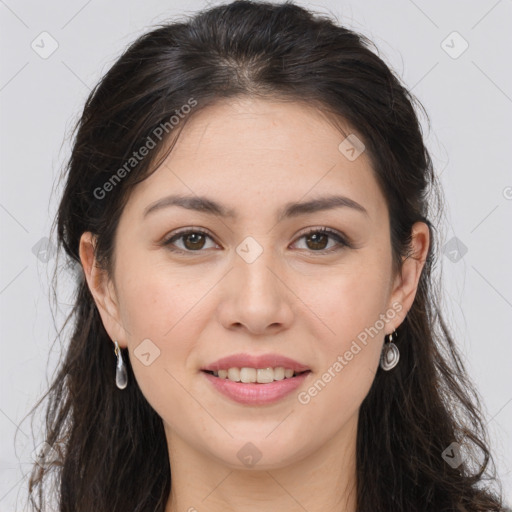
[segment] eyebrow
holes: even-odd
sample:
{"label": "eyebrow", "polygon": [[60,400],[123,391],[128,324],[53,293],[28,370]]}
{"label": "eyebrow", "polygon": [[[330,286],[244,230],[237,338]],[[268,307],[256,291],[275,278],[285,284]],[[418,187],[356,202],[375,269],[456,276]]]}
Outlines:
{"label": "eyebrow", "polygon": [[[170,195],[159,200],[151,204],[144,209],[143,218],[156,211],[169,207],[176,206],[200,212],[227,218],[238,219],[236,211],[225,206],[207,197],[201,196]],[[331,195],[324,197],[316,198],[306,202],[294,202],[286,203],[278,212],[276,220],[281,221],[286,218],[296,217],[302,215],[343,207],[347,207],[368,215],[367,210],[361,205],[348,197],[336,195]]]}

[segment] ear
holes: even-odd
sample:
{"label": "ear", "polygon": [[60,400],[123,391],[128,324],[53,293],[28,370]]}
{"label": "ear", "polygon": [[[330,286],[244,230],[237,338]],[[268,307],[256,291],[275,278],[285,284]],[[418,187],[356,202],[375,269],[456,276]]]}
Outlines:
{"label": "ear", "polygon": [[421,273],[425,264],[430,244],[430,233],[429,228],[425,222],[416,222],[412,228],[410,253],[402,260],[402,267],[395,277],[389,304],[399,303],[402,307],[399,314],[396,317],[395,325],[391,326],[392,322],[390,322],[391,333],[400,325],[412,306],[416,294]]}
{"label": "ear", "polygon": [[81,237],[79,247],[79,253],[88,286],[100,314],[105,329],[110,337],[114,342],[116,339],[121,347],[126,347],[126,332],[121,323],[118,301],[116,296],[114,284],[105,270],[100,267],[97,263],[95,253],[96,237],[90,232],[84,232]]}

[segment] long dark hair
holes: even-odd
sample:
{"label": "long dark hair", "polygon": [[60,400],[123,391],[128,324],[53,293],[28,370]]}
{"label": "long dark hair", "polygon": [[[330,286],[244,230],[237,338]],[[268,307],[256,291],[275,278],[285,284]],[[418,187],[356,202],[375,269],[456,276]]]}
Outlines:
{"label": "long dark hair", "polygon": [[[73,333],[51,387],[38,405],[47,400],[45,440],[55,459],[34,465],[29,484],[30,501],[35,510],[45,510],[51,476],[60,512],[163,512],[172,484],[163,423],[136,385],[128,353],[124,353],[131,385],[121,392],[115,386],[115,364],[112,342],[105,330],[81,269],[78,250],[81,234],[88,230],[97,235],[96,258],[107,271],[113,272],[112,250],[118,221],[131,189],[155,170],[172,148],[168,143],[197,111],[216,101],[241,95],[305,102],[338,119],[342,119],[361,134],[375,174],[389,207],[392,249],[397,268],[410,249],[411,226],[418,220],[428,223],[434,243],[436,234],[429,202],[437,197],[432,161],[425,145],[416,107],[423,108],[377,54],[369,40],[323,16],[290,3],[278,4],[238,1],[201,12],[190,18],[159,26],[133,42],[92,91],[75,129],[72,153],[66,169],[64,190],[55,223],[59,247],[77,271],[74,304],[68,319]],[[357,503],[359,512],[470,511],[501,510],[501,501],[490,471],[493,467],[479,403],[442,316],[432,274],[438,247],[432,242],[414,303],[397,333],[401,362],[392,372],[379,371],[360,409],[357,442]],[[147,145],[150,137],[154,147],[147,156],[126,168],[134,152]],[[460,464],[450,464],[447,457],[461,456]]]}

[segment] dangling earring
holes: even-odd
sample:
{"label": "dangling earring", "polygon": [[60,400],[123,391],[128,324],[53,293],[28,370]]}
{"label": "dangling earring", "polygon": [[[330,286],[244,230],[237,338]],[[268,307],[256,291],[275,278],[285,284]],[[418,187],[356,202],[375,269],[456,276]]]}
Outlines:
{"label": "dangling earring", "polygon": [[384,371],[388,371],[394,368],[398,364],[400,356],[399,350],[395,343],[393,343],[393,333],[396,336],[396,330],[391,334],[388,335],[388,342],[384,344],[380,360],[380,366]]}
{"label": "dangling earring", "polygon": [[125,389],[128,382],[128,378],[125,364],[124,363],[122,355],[121,350],[117,341],[114,341],[115,346],[114,351],[117,358],[116,369],[116,384],[119,389]]}

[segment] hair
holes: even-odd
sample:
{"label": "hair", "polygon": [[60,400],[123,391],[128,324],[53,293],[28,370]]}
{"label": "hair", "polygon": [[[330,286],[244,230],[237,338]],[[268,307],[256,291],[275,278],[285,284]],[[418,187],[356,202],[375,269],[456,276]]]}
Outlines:
{"label": "hair", "polygon": [[[65,169],[65,185],[55,221],[59,250],[77,268],[73,307],[65,323],[72,325],[72,334],[49,389],[33,410],[46,400],[44,440],[60,454],[53,462],[34,464],[28,486],[31,507],[44,511],[52,491],[62,512],[164,511],[171,487],[171,475],[163,421],[146,400],[135,380],[128,353],[123,352],[130,384],[123,392],[116,388],[113,347],[86,282],[79,255],[80,236],[88,230],[97,237],[95,253],[99,266],[113,276],[115,235],[119,219],[133,187],[149,176],[171,151],[176,137],[196,112],[221,100],[245,97],[305,103],[351,127],[363,139],[373,172],[389,208],[391,245],[396,269],[411,252],[411,228],[416,221],[428,224],[432,240],[413,305],[398,330],[400,363],[392,372],[377,371],[372,387],[360,407],[357,438],[357,511],[362,512],[478,511],[501,510],[502,503],[489,447],[481,405],[440,310],[440,295],[434,276],[437,248],[433,201],[440,197],[431,158],[424,144],[417,108],[424,108],[372,48],[374,43],[328,18],[290,3],[236,1],[202,11],[183,20],[159,25],[133,42],[92,90],[74,130],[72,153]],[[453,442],[462,447],[462,463],[454,468],[441,455]],[[130,158],[151,140],[153,148],[135,163]],[[169,122],[173,115],[180,118],[178,123]]]}

